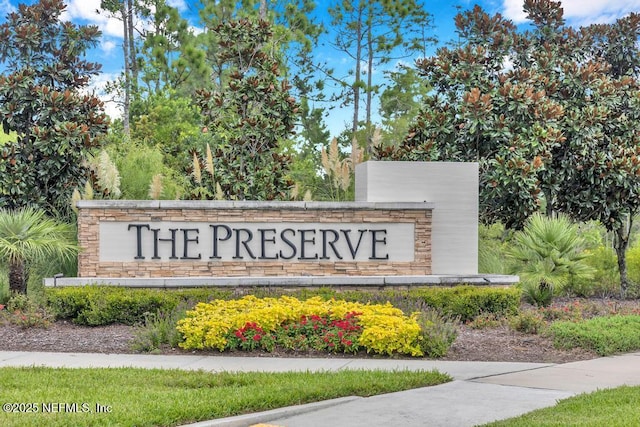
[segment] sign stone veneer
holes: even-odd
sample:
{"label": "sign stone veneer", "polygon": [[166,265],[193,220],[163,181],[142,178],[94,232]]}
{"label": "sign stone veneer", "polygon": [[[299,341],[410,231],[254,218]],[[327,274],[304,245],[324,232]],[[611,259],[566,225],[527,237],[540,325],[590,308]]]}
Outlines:
{"label": "sign stone veneer", "polygon": [[[78,237],[81,248],[79,259],[79,277],[142,278],[183,277],[365,276],[422,276],[431,274],[431,223],[433,203],[394,203],[345,202],[337,203],[309,202],[153,201],[79,201]],[[229,252],[221,254],[225,246]]]}

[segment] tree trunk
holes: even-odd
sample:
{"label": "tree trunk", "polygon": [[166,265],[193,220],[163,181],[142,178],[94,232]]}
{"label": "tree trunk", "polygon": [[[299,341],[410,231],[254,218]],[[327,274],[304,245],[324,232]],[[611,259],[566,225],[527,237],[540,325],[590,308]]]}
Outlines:
{"label": "tree trunk", "polygon": [[129,37],[128,24],[129,22],[127,16],[128,11],[126,2],[123,2],[121,10],[123,26],[123,46],[124,68],[124,91],[123,114],[123,129],[126,136],[130,136],[130,107],[131,85],[131,69],[129,49]]}
{"label": "tree trunk", "polygon": [[356,56],[355,61],[356,61],[354,81],[353,89],[354,95],[353,100],[354,106],[352,130],[352,139],[355,140],[358,128],[359,116],[360,91],[361,81],[361,71],[362,49],[363,40],[362,27],[362,16],[363,12],[360,8],[358,15],[356,33]]}
{"label": "tree trunk", "polygon": [[368,51],[367,66],[367,71],[366,104],[366,119],[365,123],[367,136],[366,137],[366,146],[365,148],[367,155],[371,156],[373,153],[373,132],[371,124],[373,87],[372,78],[373,70],[374,52],[372,28],[373,24],[373,6],[369,5],[369,15],[367,25],[368,25],[367,32],[367,47]]}
{"label": "tree trunk", "polygon": [[15,261],[9,263],[9,288],[11,292],[22,294],[26,294],[27,290],[27,282],[26,271],[24,262]]}
{"label": "tree trunk", "polygon": [[262,0],[260,1],[259,12],[259,18],[262,20],[266,21],[267,19],[267,2],[266,0]]}
{"label": "tree trunk", "polygon": [[137,55],[137,51],[135,46],[134,27],[134,5],[133,0],[127,0],[129,1],[127,17],[128,24],[127,24],[129,47],[129,52],[131,71],[131,78],[132,76],[131,84],[133,93],[137,88],[138,76]]}
{"label": "tree trunk", "polygon": [[620,276],[620,290],[621,298],[625,299],[627,295],[628,285],[626,254],[628,246],[632,220],[630,218],[629,221],[628,228],[624,225],[619,226],[619,228],[615,230],[616,239],[614,244],[615,248]]}

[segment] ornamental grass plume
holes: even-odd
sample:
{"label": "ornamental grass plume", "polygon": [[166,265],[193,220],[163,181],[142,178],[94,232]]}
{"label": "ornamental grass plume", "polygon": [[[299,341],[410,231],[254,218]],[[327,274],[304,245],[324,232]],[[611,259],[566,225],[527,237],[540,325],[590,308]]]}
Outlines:
{"label": "ornamental grass plume", "polygon": [[152,200],[156,200],[160,199],[162,193],[163,187],[163,183],[162,185],[163,178],[162,174],[155,174],[152,178],[149,188],[149,196]]}
{"label": "ornamental grass plume", "polygon": [[207,142],[206,153],[206,158],[205,167],[213,179],[215,177],[214,172],[214,165],[212,153],[210,147],[210,146]]}
{"label": "ornamental grass plume", "polygon": [[99,155],[96,167],[99,188],[107,190],[110,197],[113,198],[118,198],[121,196],[120,183],[120,175],[115,163],[111,160],[107,150],[102,150]]}
{"label": "ornamental grass plume", "polygon": [[196,183],[201,184],[202,182],[202,178],[200,164],[196,154],[195,152],[193,155],[193,176]]}

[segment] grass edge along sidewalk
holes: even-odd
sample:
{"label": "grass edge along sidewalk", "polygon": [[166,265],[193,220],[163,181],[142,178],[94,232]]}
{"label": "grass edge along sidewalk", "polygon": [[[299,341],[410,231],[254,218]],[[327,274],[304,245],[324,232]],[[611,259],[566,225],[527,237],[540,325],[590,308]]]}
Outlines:
{"label": "grass edge along sidewalk", "polygon": [[111,425],[164,426],[178,425],[353,395],[367,396],[441,384],[451,380],[450,376],[434,371],[384,370],[343,370],[335,372],[287,372],[283,373],[235,372],[212,373],[203,371],[193,371],[128,368],[74,368],[25,367],[21,368],[0,368],[3,385],[0,394],[3,410],[0,414],[0,424],[4,426],[31,426],[35,425],[62,426],[74,425],[95,426]]}
{"label": "grass edge along sidewalk", "polygon": [[536,410],[517,417],[482,425],[482,427],[526,427],[561,426],[571,425],[580,426],[618,426],[622,427],[640,425],[640,413],[637,409],[640,398],[640,386],[623,386],[613,389],[605,389],[560,400],[555,406]]}

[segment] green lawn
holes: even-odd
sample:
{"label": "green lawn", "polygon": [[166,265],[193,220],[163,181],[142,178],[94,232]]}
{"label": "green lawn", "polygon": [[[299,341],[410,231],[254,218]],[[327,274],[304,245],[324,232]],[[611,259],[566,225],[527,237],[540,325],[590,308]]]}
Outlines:
{"label": "green lawn", "polygon": [[433,371],[367,371],[361,370],[313,373],[216,373],[173,370],[149,370],[133,368],[105,369],[60,369],[31,367],[27,368],[0,368],[0,402],[4,405],[0,417],[0,425],[5,426],[128,426],[171,426],[306,403],[351,395],[366,396],[440,384],[452,380],[449,376]]}
{"label": "green lawn", "polygon": [[619,388],[603,390],[562,400],[555,406],[534,411],[519,417],[488,424],[484,427],[531,427],[554,426],[619,427],[640,426],[640,386],[631,387],[624,386]]}

